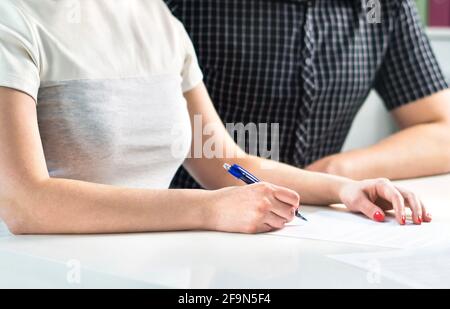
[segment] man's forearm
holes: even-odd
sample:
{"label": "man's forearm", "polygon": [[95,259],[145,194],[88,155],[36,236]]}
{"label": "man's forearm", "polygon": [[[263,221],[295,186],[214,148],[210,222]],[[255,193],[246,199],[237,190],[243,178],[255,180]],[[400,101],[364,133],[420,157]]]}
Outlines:
{"label": "man's forearm", "polygon": [[309,170],[318,171],[322,171],[355,179],[360,179],[382,177],[393,179],[402,179],[420,177],[446,173],[450,172],[450,125],[446,123],[435,123],[431,124],[424,124],[405,129],[389,137],[375,145],[367,148],[339,154],[320,160],[308,167]]}

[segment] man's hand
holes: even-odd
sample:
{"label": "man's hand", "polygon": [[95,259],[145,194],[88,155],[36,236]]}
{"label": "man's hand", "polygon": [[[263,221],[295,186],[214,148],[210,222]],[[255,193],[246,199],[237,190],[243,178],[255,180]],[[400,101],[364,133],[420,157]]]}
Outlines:
{"label": "man's hand", "polygon": [[394,209],[395,216],[399,224],[406,225],[406,208],[411,208],[413,223],[419,225],[423,222],[431,222],[432,218],[419,198],[413,193],[397,187],[387,179],[381,178],[381,179],[358,181],[360,182],[352,182],[343,186],[340,192],[340,197],[342,201],[348,209],[354,212],[360,212],[364,214],[368,217],[378,222],[383,222],[385,218],[385,211]]}

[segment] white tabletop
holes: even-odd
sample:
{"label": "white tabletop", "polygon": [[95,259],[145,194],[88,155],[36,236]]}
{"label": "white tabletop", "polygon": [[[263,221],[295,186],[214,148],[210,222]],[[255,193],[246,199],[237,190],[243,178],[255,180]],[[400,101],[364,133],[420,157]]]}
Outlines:
{"label": "white tabletop", "polygon": [[[209,232],[184,232],[117,235],[63,236],[13,236],[0,226],[0,288],[18,287],[31,288],[159,288],[163,287],[176,288],[402,288],[402,285],[384,278],[375,284],[367,280],[367,272],[331,259],[327,255],[390,250],[385,248],[312,240],[278,237],[270,235],[245,235]],[[431,208],[436,222],[450,222],[450,175],[404,181],[400,182],[402,186],[415,190]],[[302,211],[306,215],[321,209],[316,207],[304,207]]]}

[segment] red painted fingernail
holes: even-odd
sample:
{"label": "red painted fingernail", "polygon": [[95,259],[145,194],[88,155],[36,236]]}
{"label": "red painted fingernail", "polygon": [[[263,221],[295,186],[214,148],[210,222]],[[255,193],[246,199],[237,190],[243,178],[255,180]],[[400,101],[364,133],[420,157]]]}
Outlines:
{"label": "red painted fingernail", "polygon": [[375,221],[380,222],[384,222],[385,217],[384,216],[381,212],[377,211],[374,215],[374,217],[373,217]]}
{"label": "red painted fingernail", "polygon": [[402,216],[401,219],[401,224],[404,225],[406,224],[406,216]]}
{"label": "red painted fingernail", "polygon": [[418,219],[417,220],[420,225],[423,221],[422,218],[422,216],[418,216]]}

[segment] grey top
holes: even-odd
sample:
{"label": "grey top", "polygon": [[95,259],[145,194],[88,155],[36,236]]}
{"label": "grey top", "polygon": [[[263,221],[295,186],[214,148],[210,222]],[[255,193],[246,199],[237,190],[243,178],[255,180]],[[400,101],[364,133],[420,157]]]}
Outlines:
{"label": "grey top", "polygon": [[141,188],[167,188],[176,171],[183,161],[190,147],[191,131],[189,117],[181,90],[173,91],[180,85],[177,76],[160,76],[162,77],[120,79],[116,80],[76,81],[63,82],[41,88],[38,98],[38,115],[39,127],[49,172],[52,177],[75,179],[98,183]]}

